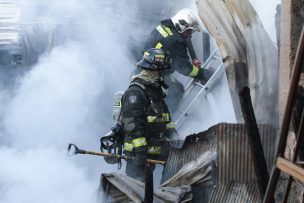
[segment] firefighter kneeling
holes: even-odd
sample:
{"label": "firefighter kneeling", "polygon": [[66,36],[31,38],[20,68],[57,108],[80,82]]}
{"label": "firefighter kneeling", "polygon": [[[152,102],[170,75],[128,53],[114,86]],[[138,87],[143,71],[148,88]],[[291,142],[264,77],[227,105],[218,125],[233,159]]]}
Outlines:
{"label": "firefighter kneeling", "polygon": [[161,160],[166,160],[169,154],[170,150],[169,140],[176,132],[174,124],[171,120],[170,114],[167,106],[164,100],[165,94],[163,90],[169,87],[163,82],[162,71],[170,68],[171,64],[171,59],[169,54],[158,48],[152,48],[144,52],[143,59],[136,64],[143,70],[139,74],[134,76],[131,81],[129,87],[122,97],[122,102],[121,117],[120,121],[123,127],[124,141],[124,151],[125,155],[136,157],[135,159],[127,161],[126,174],[129,176],[144,182],[145,172],[145,163],[147,158]]}

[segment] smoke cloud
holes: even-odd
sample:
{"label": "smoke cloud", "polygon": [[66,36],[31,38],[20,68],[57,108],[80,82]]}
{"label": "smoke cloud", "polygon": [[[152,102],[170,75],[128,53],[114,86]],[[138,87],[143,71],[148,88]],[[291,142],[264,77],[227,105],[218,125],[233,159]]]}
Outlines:
{"label": "smoke cloud", "polygon": [[162,17],[170,17],[175,11],[194,1],[184,1],[180,4],[172,5],[172,1],[147,2],[139,7],[140,1],[106,1],[92,0],[88,1],[76,0],[51,0],[47,1],[31,0],[26,0],[15,4],[20,10],[20,27],[22,34],[20,38],[26,63],[32,65],[8,70],[1,66],[0,99],[0,202],[7,203],[37,203],[96,202],[100,173],[112,172],[117,171],[117,166],[107,165],[102,158],[86,156],[67,157],[65,149],[69,143],[74,143],[85,149],[99,150],[99,138],[106,133],[113,124],[111,119],[112,107],[112,96],[116,91],[125,89],[128,84],[130,75],[135,66],[137,49],[150,31]]}
{"label": "smoke cloud", "polygon": [[102,158],[85,156],[66,157],[66,148],[69,143],[74,143],[83,148],[93,150],[99,150],[99,138],[109,130],[112,124],[111,116],[112,108],[112,96],[115,91],[126,88],[129,80],[129,76],[134,67],[134,61],[128,51],[130,34],[125,31],[134,27],[136,6],[126,9],[126,2],[118,5],[114,1],[103,4],[98,1],[54,1],[24,1],[18,5],[21,11],[20,25],[22,32],[21,40],[24,49],[25,61],[36,62],[30,67],[23,67],[22,74],[7,74],[4,67],[0,67],[4,78],[14,77],[9,84],[1,85],[0,94],[1,109],[0,114],[0,163],[0,202],[8,203],[21,202],[30,203],[37,202],[96,202],[100,173],[117,171],[116,166],[107,165]]}
{"label": "smoke cloud", "polygon": [[251,3],[255,9],[259,16],[262,21],[264,27],[267,32],[272,40],[274,41],[272,42],[276,42],[276,35],[275,22],[276,6],[281,3],[281,0],[262,1],[263,0],[250,0]]}
{"label": "smoke cloud", "polygon": [[[156,2],[138,7],[140,1],[101,1],[93,0],[89,1],[73,0],[62,1],[56,0],[49,1],[27,0],[20,2],[16,2],[16,10],[20,10],[18,29],[21,29],[20,42],[22,47],[24,67],[13,67],[14,71],[8,67],[1,67],[0,105],[0,133],[0,191],[1,195],[0,202],[8,203],[21,202],[29,203],[42,202],[97,202],[97,190],[101,173],[117,171],[116,165],[107,165],[102,158],[85,156],[66,157],[66,148],[69,143],[74,143],[83,149],[99,150],[99,138],[107,132],[112,125],[112,99],[114,92],[126,89],[131,73],[134,69],[138,50],[147,35],[160,19],[160,14],[167,17],[172,14],[164,12],[170,3],[153,4]],[[177,8],[171,7],[172,11]]]}
{"label": "smoke cloud", "polygon": [[10,148],[1,148],[0,158],[1,162],[0,172],[1,174],[0,179],[1,183],[0,192],[1,194],[0,201],[5,203],[30,202],[66,202],[67,200],[73,202],[96,202],[96,192],[92,189],[97,187],[93,182],[88,181],[87,175],[88,171],[83,167],[76,166],[69,158],[62,156],[63,152],[51,147],[43,148],[37,147],[36,149],[26,150],[21,152],[18,150]]}

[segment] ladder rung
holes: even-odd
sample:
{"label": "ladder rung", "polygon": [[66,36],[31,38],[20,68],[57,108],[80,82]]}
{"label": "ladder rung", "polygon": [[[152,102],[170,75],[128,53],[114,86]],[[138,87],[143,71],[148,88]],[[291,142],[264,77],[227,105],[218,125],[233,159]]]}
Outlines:
{"label": "ladder rung", "polygon": [[289,161],[283,158],[279,157],[280,158],[277,158],[276,164],[277,168],[286,173],[292,176],[302,182],[304,182],[304,169]]}

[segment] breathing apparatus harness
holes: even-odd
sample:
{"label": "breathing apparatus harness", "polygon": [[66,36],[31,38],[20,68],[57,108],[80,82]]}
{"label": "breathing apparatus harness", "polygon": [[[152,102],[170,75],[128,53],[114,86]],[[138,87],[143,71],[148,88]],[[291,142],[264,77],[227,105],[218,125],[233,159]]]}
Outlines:
{"label": "breathing apparatus harness", "polygon": [[[101,143],[100,148],[101,152],[106,152],[111,154],[118,155],[118,156],[107,157],[107,156],[104,157],[105,161],[109,164],[118,164],[118,169],[121,169],[121,160],[123,149],[124,138],[123,127],[121,121],[121,106],[124,95],[125,94],[121,91],[120,91],[115,94],[114,98],[115,98],[116,95],[116,100],[114,99],[114,104],[113,119],[117,122],[115,126],[110,129],[112,130],[105,135],[106,136],[101,137],[100,142]],[[143,91],[146,97],[149,101],[152,109],[157,114],[159,113],[151,97],[147,94],[146,89],[146,87],[142,84],[137,82],[133,82],[131,83],[130,83],[129,87],[135,85],[141,88]]]}

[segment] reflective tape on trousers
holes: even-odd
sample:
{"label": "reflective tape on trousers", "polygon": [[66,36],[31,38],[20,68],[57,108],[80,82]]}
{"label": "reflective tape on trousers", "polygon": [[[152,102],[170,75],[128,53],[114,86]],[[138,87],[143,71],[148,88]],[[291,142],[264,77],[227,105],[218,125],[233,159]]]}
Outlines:
{"label": "reflective tape on trousers", "polygon": [[173,122],[169,122],[171,123],[166,124],[166,128],[169,129],[174,129],[175,127],[175,123]]}
{"label": "reflective tape on trousers", "polygon": [[125,142],[124,145],[124,150],[127,151],[132,152],[133,148],[133,144],[131,143],[129,143]]}
{"label": "reflective tape on trousers", "polygon": [[147,142],[145,137],[141,137],[141,138],[134,139],[132,142],[134,148],[145,146],[147,145]]}
{"label": "reflective tape on trousers", "polygon": [[147,153],[153,155],[160,155],[161,153],[161,147],[159,146],[149,146],[148,149]]}
{"label": "reflective tape on trousers", "polygon": [[157,122],[166,122],[170,121],[169,114],[170,113],[162,113],[162,116],[161,117],[157,116],[147,116],[147,119],[148,123]]}

